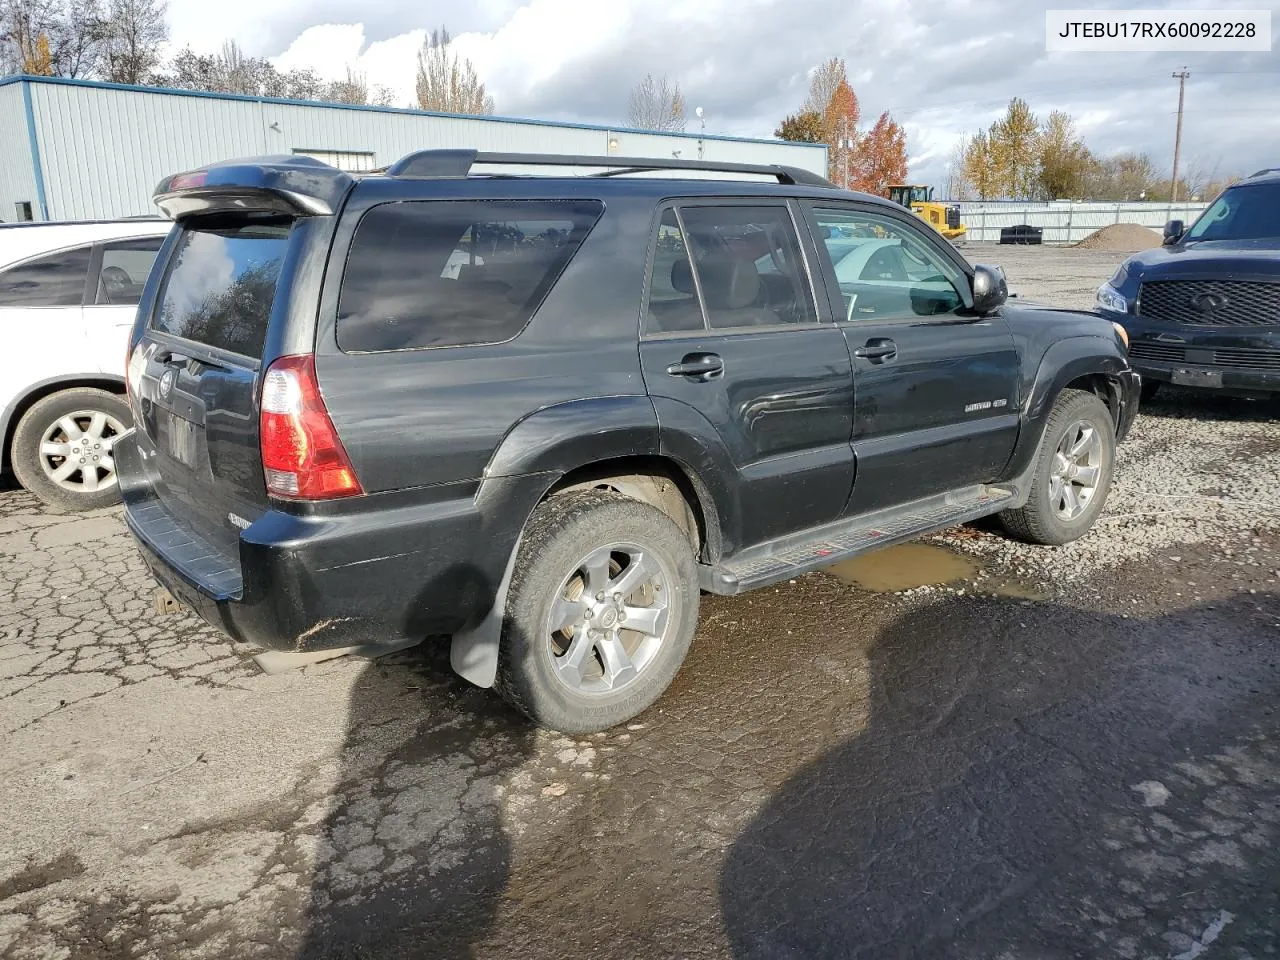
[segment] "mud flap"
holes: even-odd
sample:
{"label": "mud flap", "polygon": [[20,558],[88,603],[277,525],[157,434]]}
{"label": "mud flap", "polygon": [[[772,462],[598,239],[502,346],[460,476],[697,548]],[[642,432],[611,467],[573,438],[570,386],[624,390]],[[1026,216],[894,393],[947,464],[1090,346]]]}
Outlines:
{"label": "mud flap", "polygon": [[496,678],[499,649],[504,621],[506,600],[520,545],[518,541],[513,549],[502,578],[498,585],[490,611],[474,628],[454,634],[451,643],[451,666],[457,674],[478,687],[489,688],[493,686]]}

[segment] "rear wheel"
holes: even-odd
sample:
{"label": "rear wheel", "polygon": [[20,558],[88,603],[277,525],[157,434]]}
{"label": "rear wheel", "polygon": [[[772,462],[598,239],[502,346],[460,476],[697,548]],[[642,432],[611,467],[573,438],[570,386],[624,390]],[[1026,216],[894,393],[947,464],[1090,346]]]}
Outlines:
{"label": "rear wheel", "polygon": [[591,491],[555,496],[537,508],[525,531],[509,593],[496,687],[505,698],[541,726],[569,733],[597,732],[632,718],[653,703],[668,686],[686,655],[696,625],[699,595],[693,548],[688,538],[670,518],[652,506],[614,493]]}
{"label": "rear wheel", "polygon": [[109,506],[119,501],[119,491],[113,455],[114,442],[132,425],[129,407],[121,397],[96,388],[73,388],[47,396],[33,405],[20,420],[14,434],[10,453],[14,473],[20,484],[46,504],[61,511],[88,510]]}
{"label": "rear wheel", "polygon": [[1029,500],[1022,508],[1001,512],[1000,517],[1006,530],[1019,539],[1046,545],[1061,545],[1083,536],[1091,527],[1104,506],[1111,482],[1115,455],[1114,424],[1107,406],[1094,394],[1076,390],[1063,390],[1050,412],[1038,452]]}

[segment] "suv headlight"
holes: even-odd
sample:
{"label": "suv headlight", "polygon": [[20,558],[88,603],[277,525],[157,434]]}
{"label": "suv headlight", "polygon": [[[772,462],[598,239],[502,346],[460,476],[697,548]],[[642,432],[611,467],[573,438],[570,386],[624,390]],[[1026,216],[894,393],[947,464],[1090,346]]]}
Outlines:
{"label": "suv headlight", "polygon": [[1096,303],[1101,308],[1113,312],[1128,313],[1128,301],[1109,282],[1101,285],[1096,291]]}

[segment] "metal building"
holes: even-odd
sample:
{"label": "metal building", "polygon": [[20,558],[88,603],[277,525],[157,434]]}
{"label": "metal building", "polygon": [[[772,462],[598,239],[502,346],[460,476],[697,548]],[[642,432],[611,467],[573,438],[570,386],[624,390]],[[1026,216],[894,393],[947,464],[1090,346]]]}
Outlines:
{"label": "metal building", "polygon": [[0,220],[106,218],[152,214],[151,192],[163,176],[224,159],[275,154],[306,154],[355,172],[385,165],[414,150],[428,148],[473,148],[485,151],[647,157],[786,164],[826,174],[826,146],[685,133],[666,134],[603,126],[493,117],[464,116],[395,108],[365,107],[141,87],[54,78],[17,76],[0,79]]}

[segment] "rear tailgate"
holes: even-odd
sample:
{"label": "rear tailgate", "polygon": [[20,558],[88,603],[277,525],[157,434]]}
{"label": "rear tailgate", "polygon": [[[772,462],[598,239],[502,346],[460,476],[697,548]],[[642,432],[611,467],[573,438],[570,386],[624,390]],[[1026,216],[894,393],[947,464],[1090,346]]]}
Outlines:
{"label": "rear tailgate", "polygon": [[[195,550],[238,570],[238,535],[269,507],[259,448],[258,394],[262,357],[282,266],[288,249],[293,222],[286,217],[213,215],[188,219],[176,242],[154,304],[132,354],[137,443],[144,456],[154,499],[179,529],[194,536]],[[146,520],[146,511],[131,519]]]}

